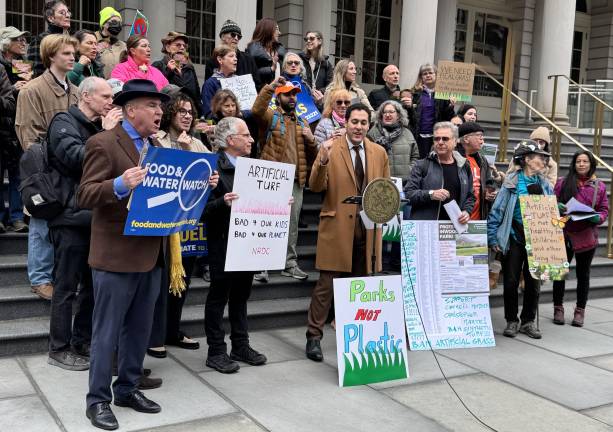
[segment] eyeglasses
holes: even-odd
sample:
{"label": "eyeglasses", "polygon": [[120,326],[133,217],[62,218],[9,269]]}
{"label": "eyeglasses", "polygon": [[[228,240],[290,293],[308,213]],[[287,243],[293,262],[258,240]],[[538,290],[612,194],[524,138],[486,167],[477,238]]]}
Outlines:
{"label": "eyeglasses", "polygon": [[179,115],[179,116],[184,118],[185,117],[189,115],[191,117],[193,117],[193,112],[192,110],[188,110],[181,108],[177,111]]}
{"label": "eyeglasses", "polygon": [[447,142],[451,140],[451,137],[443,136],[439,136],[437,137],[433,137],[433,141],[436,142],[441,142],[439,141],[446,142]]}
{"label": "eyeglasses", "polygon": [[240,40],[242,39],[242,35],[238,33],[232,32],[230,32],[230,36],[232,39],[236,39]]}
{"label": "eyeglasses", "polygon": [[73,14],[68,10],[59,10],[61,11],[56,11],[58,15],[60,15],[65,17],[69,17]]}
{"label": "eyeglasses", "polygon": [[237,136],[245,138],[251,138],[251,137],[250,133],[246,133],[242,134],[233,134],[229,136]]}
{"label": "eyeglasses", "polygon": [[349,100],[336,100],[336,105],[338,106],[343,105],[347,106],[351,105],[351,101]]}
{"label": "eyeglasses", "polygon": [[180,42],[175,42],[171,45],[173,45],[178,48],[187,48],[188,45],[186,43]]}
{"label": "eyeglasses", "polygon": [[304,42],[314,41],[320,38],[316,37],[310,36],[312,37],[304,37]]}
{"label": "eyeglasses", "polygon": [[300,65],[300,61],[288,61],[285,63],[289,66],[298,66]]}
{"label": "eyeglasses", "polygon": [[386,115],[392,115],[397,114],[397,111],[395,110],[391,111],[383,111],[383,114]]}

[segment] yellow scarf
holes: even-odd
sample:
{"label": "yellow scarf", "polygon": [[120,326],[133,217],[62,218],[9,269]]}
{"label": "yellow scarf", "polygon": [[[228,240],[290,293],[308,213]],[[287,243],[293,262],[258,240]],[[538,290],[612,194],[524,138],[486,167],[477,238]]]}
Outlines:
{"label": "yellow scarf", "polygon": [[182,255],[180,235],[179,233],[174,233],[169,236],[169,253],[170,257],[169,280],[170,278],[169,292],[177,297],[181,297],[183,292],[186,290],[186,286],[184,278],[186,274],[182,264]]}

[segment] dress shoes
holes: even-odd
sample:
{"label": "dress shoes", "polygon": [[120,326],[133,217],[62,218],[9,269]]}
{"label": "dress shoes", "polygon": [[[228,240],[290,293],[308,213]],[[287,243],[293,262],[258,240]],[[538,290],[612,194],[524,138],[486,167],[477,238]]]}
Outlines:
{"label": "dress shoes", "polygon": [[320,340],[316,339],[308,339],[306,346],[306,357],[314,361],[319,362],[323,361],[323,353],[321,349]]}
{"label": "dress shoes", "polygon": [[148,376],[144,375],[142,375],[139,380],[138,389],[141,390],[149,390],[161,387],[163,380],[160,378],[152,378]]}
{"label": "dress shoes", "polygon": [[108,402],[100,402],[93,405],[87,408],[86,413],[87,418],[90,419],[92,425],[98,428],[106,430],[116,430],[119,426],[116,418],[110,407]]}
{"label": "dress shoes", "polygon": [[177,339],[169,341],[166,341],[166,345],[179,347],[179,348],[191,350],[196,350],[200,348],[199,342],[190,338],[181,332],[180,332]]}
{"label": "dress shoes", "polygon": [[161,407],[156,403],[146,398],[142,392],[136,390],[130,393],[126,399],[115,398],[114,404],[121,407],[128,407],[133,409],[136,411],[144,413],[158,413],[161,411]]}
{"label": "dress shoes", "polygon": [[166,358],[167,356],[167,352],[165,349],[161,350],[151,349],[153,348],[148,348],[147,350],[147,354],[152,357],[159,358]]}

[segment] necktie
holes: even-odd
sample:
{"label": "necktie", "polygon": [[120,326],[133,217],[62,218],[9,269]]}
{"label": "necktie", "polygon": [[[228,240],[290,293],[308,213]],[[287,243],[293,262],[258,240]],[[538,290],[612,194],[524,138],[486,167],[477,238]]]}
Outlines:
{"label": "necktie", "polygon": [[355,178],[356,176],[357,190],[358,194],[361,194],[363,186],[364,180],[364,170],[362,160],[360,154],[360,145],[354,145],[353,148],[356,154],[354,168]]}

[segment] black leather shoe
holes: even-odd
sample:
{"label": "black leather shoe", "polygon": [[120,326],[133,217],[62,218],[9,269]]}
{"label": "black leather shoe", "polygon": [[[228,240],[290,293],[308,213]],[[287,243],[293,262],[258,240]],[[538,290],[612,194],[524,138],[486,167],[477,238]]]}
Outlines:
{"label": "black leather shoe", "polygon": [[166,350],[158,351],[160,350],[155,350],[148,348],[147,350],[147,354],[152,357],[157,358],[165,358],[167,357],[167,353]]}
{"label": "black leather shoe", "polygon": [[247,345],[231,350],[230,358],[231,360],[240,361],[246,363],[250,365],[257,366],[265,364],[267,360],[266,356],[258,352],[252,348],[248,345]]}
{"label": "black leather shoe", "polygon": [[87,408],[86,413],[87,418],[90,419],[92,425],[98,428],[106,430],[116,430],[119,426],[117,420],[110,407],[108,402],[101,402],[93,405]]}
{"label": "black leather shoe", "polygon": [[163,382],[161,378],[152,378],[144,374],[140,377],[139,382],[138,389],[141,390],[148,390],[157,388],[161,387],[161,386]]}
{"label": "black leather shoe", "polygon": [[[113,364],[112,375],[114,376],[118,376],[118,372],[117,365],[115,364]],[[145,368],[143,370],[143,374],[146,378],[147,377],[151,374],[151,369]]]}
{"label": "black leather shoe", "polygon": [[128,407],[133,409],[136,411],[144,413],[158,413],[161,411],[161,407],[156,403],[150,400],[144,396],[142,392],[135,390],[125,399],[121,399],[115,398],[114,404],[121,407]]}
{"label": "black leather shoe", "polygon": [[319,362],[323,361],[323,355],[320,344],[320,340],[316,339],[308,339],[306,346],[306,357],[314,361]]}
{"label": "black leather shoe", "polygon": [[177,339],[169,341],[166,341],[166,345],[175,346],[180,348],[192,350],[196,350],[200,348],[200,345],[198,341],[193,340],[181,332],[180,332]]}
{"label": "black leather shoe", "polygon": [[225,353],[216,355],[208,356],[206,362],[207,366],[216,370],[222,373],[228,374],[236,372],[240,369],[240,365],[235,361],[231,360],[229,356]]}

